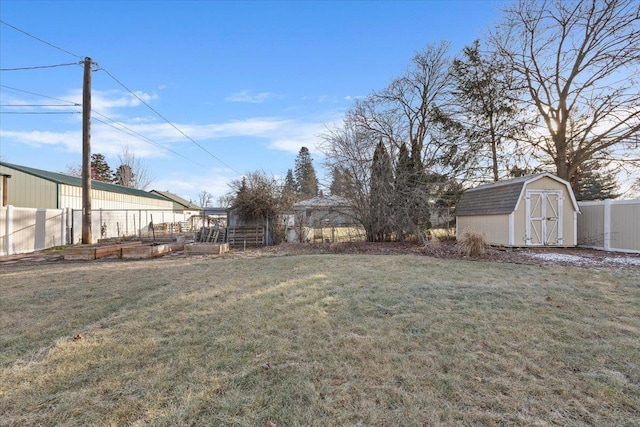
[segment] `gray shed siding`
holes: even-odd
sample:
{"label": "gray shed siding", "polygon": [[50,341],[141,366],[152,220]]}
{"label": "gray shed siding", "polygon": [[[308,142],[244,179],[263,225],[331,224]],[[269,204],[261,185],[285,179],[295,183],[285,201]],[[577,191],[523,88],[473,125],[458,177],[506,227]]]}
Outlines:
{"label": "gray shed siding", "polygon": [[0,173],[12,175],[7,182],[7,189],[3,190],[7,192],[7,204],[19,207],[32,207],[54,209],[59,208],[57,201],[58,199],[58,193],[57,184],[17,170],[0,165]]}

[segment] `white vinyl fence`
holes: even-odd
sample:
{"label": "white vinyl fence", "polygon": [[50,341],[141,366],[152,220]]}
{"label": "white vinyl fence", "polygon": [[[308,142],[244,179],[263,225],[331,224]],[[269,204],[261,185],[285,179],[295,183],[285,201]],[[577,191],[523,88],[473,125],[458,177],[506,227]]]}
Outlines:
{"label": "white vinyl fence", "polygon": [[[67,209],[41,209],[4,206],[0,208],[0,256],[33,252],[57,246],[80,243],[82,236],[82,211]],[[181,212],[148,210],[100,210],[93,210],[91,215],[93,244],[104,238],[143,237],[164,236],[168,235],[189,233],[194,231],[202,225],[202,218],[188,215]],[[149,227],[153,220],[153,228]]]}
{"label": "white vinyl fence", "polygon": [[0,210],[0,256],[32,252],[66,244],[68,238],[67,234],[68,228],[69,211],[57,209],[18,208],[11,206],[2,206]]}
{"label": "white vinyl fence", "polygon": [[581,213],[578,217],[578,245],[609,251],[640,253],[640,199],[633,200],[608,200],[593,202],[578,202]]}

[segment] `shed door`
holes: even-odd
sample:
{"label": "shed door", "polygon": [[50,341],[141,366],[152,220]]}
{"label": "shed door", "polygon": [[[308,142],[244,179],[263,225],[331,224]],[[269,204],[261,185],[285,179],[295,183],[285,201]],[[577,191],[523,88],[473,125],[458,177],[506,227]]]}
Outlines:
{"label": "shed door", "polygon": [[525,239],[527,245],[563,245],[562,223],[563,201],[563,194],[562,190],[526,190],[526,235]]}

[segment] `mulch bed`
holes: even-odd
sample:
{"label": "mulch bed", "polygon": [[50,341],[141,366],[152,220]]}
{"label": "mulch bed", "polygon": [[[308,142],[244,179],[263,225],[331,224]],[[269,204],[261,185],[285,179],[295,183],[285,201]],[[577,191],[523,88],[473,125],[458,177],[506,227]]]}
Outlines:
{"label": "mulch bed", "polygon": [[[382,243],[362,242],[340,243],[285,243],[274,246],[232,250],[229,254],[204,257],[214,257],[225,256],[250,258],[268,256],[305,255],[322,254],[352,254],[391,255],[408,254],[448,259],[467,259],[510,263],[542,265],[552,264],[561,265],[599,266],[607,265],[624,267],[628,266],[640,268],[640,254],[631,254],[608,252],[585,248],[507,248],[489,247],[482,258],[471,258],[461,254],[453,240],[443,240],[427,246],[417,242],[388,242]],[[20,263],[36,264],[46,262],[63,262],[63,257],[59,251],[51,253],[43,251],[35,253],[0,257],[0,265]],[[167,257],[192,257],[184,252],[176,252]]]}

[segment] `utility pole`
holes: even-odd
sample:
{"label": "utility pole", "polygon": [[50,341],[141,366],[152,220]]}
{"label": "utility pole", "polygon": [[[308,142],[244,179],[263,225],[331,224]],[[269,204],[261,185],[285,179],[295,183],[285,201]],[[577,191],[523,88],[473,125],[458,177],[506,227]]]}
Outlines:
{"label": "utility pole", "polygon": [[91,151],[90,136],[91,102],[91,69],[92,61],[90,57],[85,57],[84,64],[83,92],[82,113],[82,141],[83,145],[82,156],[82,204],[83,208],[82,215],[82,244],[92,244],[91,215]]}

